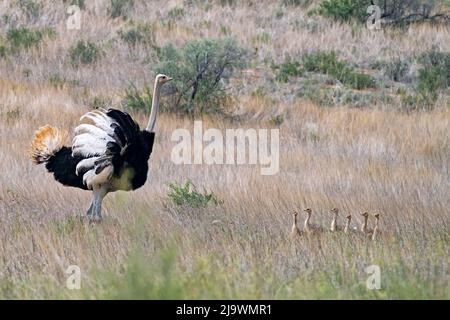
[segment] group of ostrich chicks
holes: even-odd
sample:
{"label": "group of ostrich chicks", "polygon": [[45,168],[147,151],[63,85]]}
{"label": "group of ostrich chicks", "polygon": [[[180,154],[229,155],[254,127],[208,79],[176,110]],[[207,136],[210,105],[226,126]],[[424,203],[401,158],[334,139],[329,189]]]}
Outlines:
{"label": "group of ostrich chicks", "polygon": [[301,237],[305,235],[311,235],[323,233],[327,231],[332,232],[342,232],[345,234],[355,233],[375,241],[380,234],[379,223],[380,214],[378,213],[374,214],[375,222],[373,229],[368,227],[369,213],[367,212],[362,213],[363,219],[360,229],[350,226],[352,217],[350,213],[346,217],[346,222],[344,228],[338,225],[337,220],[338,218],[339,208],[331,208],[332,220],[329,229],[324,228],[321,226],[311,223],[311,216],[312,212],[311,207],[303,210],[306,214],[306,218],[303,225],[305,227],[300,231],[297,220],[298,214],[297,210],[292,213],[293,217],[293,223],[291,231],[291,236],[294,238]]}

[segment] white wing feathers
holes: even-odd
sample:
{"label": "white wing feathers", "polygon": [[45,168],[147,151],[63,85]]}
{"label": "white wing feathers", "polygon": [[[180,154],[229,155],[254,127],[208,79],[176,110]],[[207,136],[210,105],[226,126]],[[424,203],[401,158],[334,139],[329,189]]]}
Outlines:
{"label": "white wing feathers", "polygon": [[76,167],[76,175],[83,174],[83,182],[91,189],[93,184],[99,184],[107,182],[111,177],[113,170],[111,160],[112,157],[107,154],[108,143],[112,142],[117,144],[122,147],[120,142],[115,135],[113,127],[117,124],[115,120],[106,115],[106,110],[95,110],[84,115],[80,118],[80,122],[86,119],[92,120],[93,124],[81,124],[75,128],[75,135],[72,146],[72,156],[78,156],[86,158],[80,161]]}

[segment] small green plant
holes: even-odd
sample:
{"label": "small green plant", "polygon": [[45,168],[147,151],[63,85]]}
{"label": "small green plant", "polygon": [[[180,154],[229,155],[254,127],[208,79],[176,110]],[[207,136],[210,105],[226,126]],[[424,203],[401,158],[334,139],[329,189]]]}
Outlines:
{"label": "small green plant", "polygon": [[168,17],[173,20],[176,20],[180,18],[184,17],[185,13],[186,13],[184,8],[180,7],[175,7],[168,11]]}
{"label": "small green plant", "polygon": [[319,6],[315,12],[325,17],[331,18],[337,21],[346,22],[350,21],[352,19],[356,19],[357,21],[364,22],[368,16],[367,9],[371,4],[371,0],[323,0],[319,5]]}
{"label": "small green plant", "polygon": [[55,36],[55,31],[51,28],[38,29],[36,30],[25,27],[20,27],[18,28],[13,28],[8,31],[6,36],[8,44],[7,48],[12,52],[17,52],[23,49],[28,49],[39,44],[45,37],[51,38]]}
{"label": "small green plant", "polygon": [[383,67],[384,74],[390,79],[396,81],[396,82],[400,82],[404,79],[410,68],[411,64],[409,60],[400,58],[398,58],[386,63]]}
{"label": "small green plant", "polygon": [[151,110],[152,98],[152,92],[150,87],[146,86],[142,93],[134,84],[130,84],[125,92],[125,96],[122,101],[122,105],[125,109],[129,110],[138,111],[148,112]]}
{"label": "small green plant", "polygon": [[171,111],[179,113],[193,114],[210,113],[224,113],[227,102],[229,98],[226,90],[225,83],[226,78],[230,76],[233,70],[244,66],[244,50],[240,48],[234,40],[230,38],[223,39],[208,39],[188,42],[185,46],[179,49],[170,44],[162,48],[159,52],[161,62],[156,68],[156,73],[164,73],[170,75],[173,79],[171,85],[175,92],[172,96],[167,105],[166,111]]}
{"label": "small green plant", "polygon": [[70,59],[72,64],[77,66],[81,64],[87,65],[88,64],[92,64],[96,62],[100,59],[102,53],[100,49],[93,43],[89,41],[79,40],[70,50]]}
{"label": "small green plant", "polygon": [[110,4],[109,13],[110,17],[113,18],[123,17],[123,18],[127,17],[128,14],[134,4],[134,0],[111,0]]}
{"label": "small green plant", "polygon": [[199,192],[194,184],[188,179],[184,184],[171,183],[169,186],[168,198],[177,206],[187,206],[193,208],[203,208],[210,204],[218,205],[224,202],[217,197],[217,195],[213,192],[208,192],[205,189],[203,192]]}
{"label": "small green plant", "polygon": [[120,30],[119,35],[123,41],[132,46],[134,46],[140,43],[152,47],[156,47],[155,43],[155,38],[154,29],[151,24],[143,23],[144,24],[139,24],[130,28],[126,30]]}
{"label": "small green plant", "polygon": [[276,70],[276,80],[280,82],[288,82],[288,81],[291,77],[295,77],[302,76],[303,72],[303,70],[300,62],[291,60],[292,59],[285,59],[287,60],[282,63],[283,64],[276,66],[271,67]]}
{"label": "small green plant", "polygon": [[430,110],[434,108],[441,92],[450,87],[450,53],[442,52],[436,48],[433,48],[425,52],[420,56],[419,60],[422,65],[421,69],[419,69],[419,74],[415,93],[411,95],[406,94],[402,94],[401,97],[402,106],[408,110],[421,109]]}
{"label": "small green plant", "polygon": [[303,60],[305,70],[309,72],[317,72],[327,74],[342,82],[343,84],[359,90],[367,88],[375,88],[375,80],[369,75],[355,72],[353,68],[349,66],[344,62],[338,60],[335,51],[329,52],[317,52],[305,55]]}

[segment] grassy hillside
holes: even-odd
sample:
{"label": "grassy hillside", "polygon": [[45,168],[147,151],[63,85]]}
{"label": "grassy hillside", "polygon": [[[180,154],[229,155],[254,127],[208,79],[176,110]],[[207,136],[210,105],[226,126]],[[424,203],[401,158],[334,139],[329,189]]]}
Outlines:
{"label": "grassy hillside", "polygon": [[[367,299],[450,298],[450,199],[449,195],[450,119],[450,26],[418,24],[407,27],[370,31],[357,21],[341,22],[313,13],[319,1],[213,1],[97,1],[97,8],[89,1],[56,1],[4,0],[0,7],[0,298],[171,298],[244,298],[255,299],[362,298]],[[205,107],[199,110],[175,104],[176,87],[164,91],[163,110],[158,116],[156,142],[151,156],[148,182],[137,191],[109,194],[104,200],[105,220],[101,225],[89,225],[81,221],[91,199],[90,193],[60,186],[44,168],[33,165],[26,154],[35,129],[47,123],[72,131],[82,114],[94,108],[112,105],[130,112],[142,127],[148,119],[148,88],[156,72],[169,68],[167,54],[175,52],[183,63],[184,48],[206,38],[220,43],[231,38],[242,53],[234,68],[222,76],[223,95],[192,102]],[[205,128],[280,128],[280,173],[262,177],[258,166],[208,165],[175,165],[170,159],[172,147],[171,134],[177,128],[193,129],[193,119],[202,119]],[[342,211],[339,222],[343,226],[345,214],[352,213],[354,226],[360,226],[362,211],[381,212],[382,237],[376,243],[355,235],[330,234],[294,241],[289,238],[292,211],[312,207],[314,223],[328,226],[331,221],[330,209],[337,206]],[[189,202],[178,206],[170,196],[170,184],[180,185],[189,179],[202,191],[213,192],[219,201],[199,208]],[[82,6],[81,30],[68,30],[66,8],[73,3]],[[365,267],[376,264],[381,268],[381,290],[367,290]],[[67,266],[78,265],[82,272],[81,290],[66,289]],[[211,108],[219,100],[221,111]]]}

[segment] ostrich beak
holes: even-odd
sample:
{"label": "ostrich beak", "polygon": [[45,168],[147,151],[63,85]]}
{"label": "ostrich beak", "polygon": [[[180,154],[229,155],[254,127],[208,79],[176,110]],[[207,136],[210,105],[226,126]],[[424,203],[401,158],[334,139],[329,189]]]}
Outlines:
{"label": "ostrich beak", "polygon": [[173,80],[173,78],[172,77],[168,77],[167,82]]}

